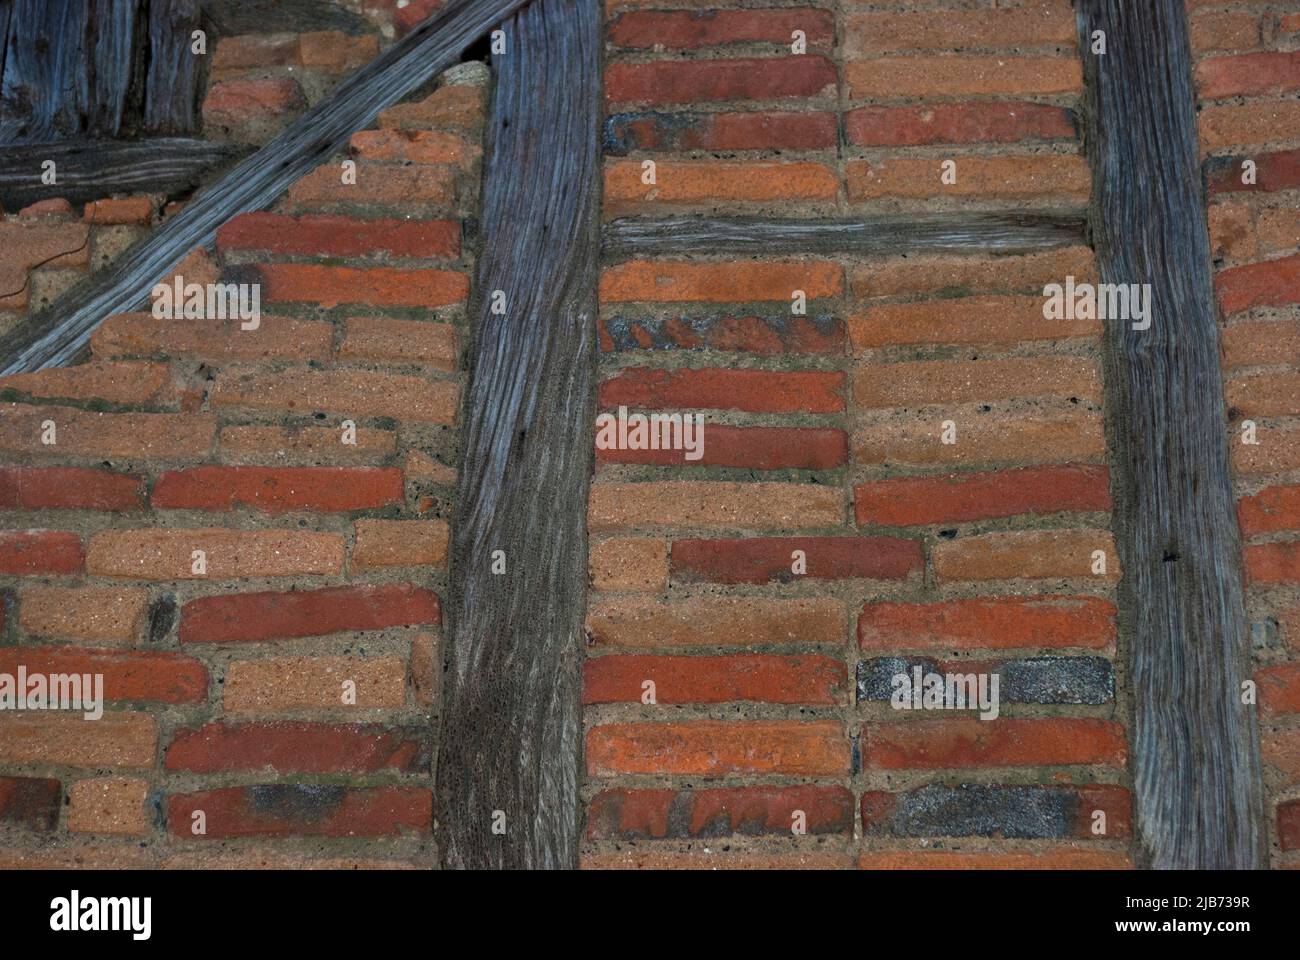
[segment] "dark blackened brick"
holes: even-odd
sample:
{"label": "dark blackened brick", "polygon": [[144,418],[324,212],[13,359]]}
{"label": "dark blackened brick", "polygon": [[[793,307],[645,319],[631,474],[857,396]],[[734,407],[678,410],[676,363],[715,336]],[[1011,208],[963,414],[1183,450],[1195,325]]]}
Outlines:
{"label": "dark blackened brick", "polygon": [[850,834],[853,823],[852,793],[842,786],[793,786],[789,787],[744,787],[678,791],[657,789],[603,791],[592,800],[588,820],[588,832],[590,839],[645,839],[777,835],[791,835],[799,813],[807,834]]}
{"label": "dark blackened brick", "polygon": [[927,658],[882,657],[859,661],[857,671],[858,700],[888,701],[893,693],[892,678],[902,672],[911,677],[913,669],[919,666],[927,673],[948,674],[995,673],[999,675],[999,699],[1003,702],[1056,704],[1098,704],[1110,702],[1114,696],[1114,676],[1111,661],[1101,657],[1034,657],[995,662],[953,661],[943,662]]}
{"label": "dark blackened brick", "polygon": [[904,793],[868,792],[862,798],[863,827],[866,834],[911,837],[993,837],[1027,839],[1093,838],[1094,811],[1105,813],[1105,838],[1124,838],[1130,834],[1131,806],[1128,790],[1106,785],[1072,786],[961,784],[930,784]]}
{"label": "dark blackened brick", "polygon": [[708,349],[745,352],[768,356],[790,353],[811,354],[838,354],[844,350],[845,334],[843,322],[831,315],[793,316],[787,312],[758,316],[616,316],[602,319],[600,323],[601,349],[606,352],[635,350]]}
{"label": "dark blackened brick", "polygon": [[61,782],[55,779],[16,777],[0,777],[0,824],[23,827],[38,832],[49,832],[54,830],[58,823],[62,791]]}

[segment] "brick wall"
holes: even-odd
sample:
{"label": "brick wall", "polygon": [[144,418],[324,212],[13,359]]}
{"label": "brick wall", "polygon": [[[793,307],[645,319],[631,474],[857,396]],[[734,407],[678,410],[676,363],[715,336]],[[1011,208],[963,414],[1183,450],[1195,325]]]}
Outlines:
{"label": "brick wall", "polygon": [[1188,4],[1197,54],[1196,77],[1201,110],[1200,123],[1219,305],[1222,318],[1222,368],[1226,383],[1229,428],[1244,554],[1248,607],[1255,655],[1266,788],[1275,865],[1300,866],[1300,664],[1295,661],[1300,642],[1300,387],[1300,215],[1300,16],[1283,3]]}
{"label": "brick wall", "polygon": [[463,229],[477,202],[487,72],[480,63],[454,67],[429,97],[397,106],[350,142],[357,182],[343,183],[343,156],[298,181],[274,210],[237,217],[221,228],[213,250],[196,250],[176,271],[188,282],[260,283],[261,326],[244,331],[237,320],[160,320],[148,313],[110,316],[94,334],[92,359],[81,365],[0,379],[0,505],[7,513],[0,544],[0,585],[4,599],[0,673],[102,673],[108,705],[99,721],[48,711],[0,712],[0,865],[429,865],[438,652],[452,494],[466,300],[473,257]]}
{"label": "brick wall", "polygon": [[[706,412],[704,458],[690,464],[680,452],[601,450],[590,502],[592,582],[587,670],[587,866],[1125,866],[1130,828],[1124,694],[1116,679],[1115,561],[1100,409],[1099,323],[1043,320],[1043,284],[1096,278],[1091,251],[1076,247],[1016,257],[726,258],[608,262],[601,284],[601,408]],[[654,216],[680,212],[808,217],[981,209],[1080,210],[1091,185],[1072,118],[1082,87],[1070,5],[1049,1],[999,9],[976,4],[798,4],[706,11],[608,3],[606,216]],[[1001,717],[890,709],[890,676],[918,664],[1002,675]],[[791,52],[793,30],[807,36],[806,54]],[[791,313],[795,290],[807,296],[807,314]],[[956,183],[941,182],[947,160],[956,161]],[[1093,834],[1094,811],[1105,813],[1105,833]],[[645,681],[654,681],[655,705],[644,703]]]}

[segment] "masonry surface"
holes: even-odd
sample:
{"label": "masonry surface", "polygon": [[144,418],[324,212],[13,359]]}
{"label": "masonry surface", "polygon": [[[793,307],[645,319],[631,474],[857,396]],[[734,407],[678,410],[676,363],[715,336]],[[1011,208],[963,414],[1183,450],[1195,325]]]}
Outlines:
{"label": "masonry surface", "polygon": [[[597,409],[705,413],[704,453],[598,449],[588,502],[590,557],[580,824],[583,867],[1102,868],[1144,865],[1132,824],[1129,687],[1119,618],[1098,320],[1044,320],[1044,284],[1097,281],[1093,252],[1081,242],[1020,255],[610,257],[601,264]],[[0,379],[1,672],[103,672],[110,706],[98,722],[48,711],[0,712],[0,866],[430,866],[448,549],[462,408],[488,68],[467,61],[354,137],[349,151],[298,182],[274,209],[235,218],[175,271],[187,280],[261,283],[262,327],[126,315],[105,318],[84,364]],[[991,210],[1082,214],[1092,185],[1078,133],[1082,77],[1073,8],[1066,2],[606,2],[604,218],[743,215],[814,218]],[[1300,865],[1300,177],[1300,17],[1277,2],[1189,2],[1232,444],[1255,653],[1273,866]],[[316,33],[224,37],[215,45],[203,112],[205,135],[261,144],[389,39]],[[107,260],[170,213],[142,195],[73,208],[53,199],[0,220],[0,327]],[[891,710],[889,677],[915,667],[1002,675],[1001,715]],[[416,3],[396,11],[398,31],[437,5]],[[356,161],[356,184],[343,183],[342,160]]]}

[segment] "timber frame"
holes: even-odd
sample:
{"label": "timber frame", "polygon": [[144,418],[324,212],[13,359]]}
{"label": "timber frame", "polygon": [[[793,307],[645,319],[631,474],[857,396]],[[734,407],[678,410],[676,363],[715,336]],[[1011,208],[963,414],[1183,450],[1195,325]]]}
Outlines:
{"label": "timber frame", "polygon": [[[1117,538],[1121,561],[1121,653],[1131,654],[1134,680],[1133,761],[1140,840],[1151,866],[1252,868],[1266,863],[1257,722],[1239,694],[1249,671],[1238,537],[1231,493],[1209,248],[1201,187],[1186,16],[1181,0],[1151,0],[1138,16],[1129,0],[1077,0],[1077,17],[1087,90],[1082,126],[1095,184],[1086,223],[1075,213],[1034,216],[1019,213],[805,222],[676,218],[599,224],[600,16],[592,0],[461,0],[428,19],[194,200],[105,272],[70,292],[21,330],[0,363],[7,374],[70,363],[81,355],[95,326],[107,315],[137,307],[154,283],[233,215],[262,208],[361,129],[509,16],[511,53],[498,67],[485,162],[483,245],[470,309],[477,322],[459,477],[435,829],[442,863],[450,867],[574,867],[578,861],[579,681],[587,582],[586,494],[590,471],[598,257],[700,252],[876,252],[903,250],[1022,253],[1091,238],[1106,282],[1152,284],[1153,324],[1141,332],[1112,321],[1105,333],[1104,363]],[[1086,52],[1098,28],[1109,36],[1105,58]],[[506,312],[491,309],[495,291],[504,293]],[[498,550],[506,572],[492,572]]]}

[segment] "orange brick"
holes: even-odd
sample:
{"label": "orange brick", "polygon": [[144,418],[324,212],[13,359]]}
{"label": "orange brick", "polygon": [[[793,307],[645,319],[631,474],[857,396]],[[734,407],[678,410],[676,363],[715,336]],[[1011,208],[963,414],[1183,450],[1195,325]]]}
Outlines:
{"label": "orange brick", "polygon": [[659,539],[643,538],[617,538],[596,542],[591,547],[589,562],[592,588],[602,592],[661,592],[667,589],[668,569],[667,542]]}
{"label": "orange brick", "polygon": [[23,630],[35,636],[84,641],[97,644],[129,644],[139,638],[149,603],[148,591],[139,588],[57,587],[31,587],[22,592],[19,605],[19,623]]}
{"label": "orange brick", "polygon": [[998,360],[958,361],[924,361],[863,365],[853,371],[853,395],[859,405],[869,408],[888,408],[940,403],[972,403],[1019,397],[1058,397],[1098,400],[1100,393],[1099,373],[1093,360],[1073,357],[1035,357]]}
{"label": "orange brick", "polygon": [[628,598],[595,602],[589,608],[587,628],[597,643],[623,647],[668,648],[710,646],[752,646],[826,644],[844,644],[847,631],[847,614],[841,601],[827,598],[806,598],[792,599],[712,597],[662,603],[648,598]]}
{"label": "orange brick", "polygon": [[222,461],[236,463],[265,463],[307,465],[380,461],[393,455],[396,448],[396,435],[393,431],[361,426],[356,428],[355,445],[342,443],[343,431],[341,427],[303,427],[298,429],[274,426],[226,426],[221,429],[220,444]]}
{"label": "orange brick", "polygon": [[167,403],[173,398],[170,368],[165,363],[93,361],[73,367],[52,367],[30,373],[17,374],[0,378],[0,391],[11,390],[34,398],[49,399],[99,400],[124,405]]}
{"label": "orange brick", "polygon": [[146,803],[149,785],[146,780],[121,777],[104,777],[77,781],[69,788],[68,829],[73,832],[84,833],[142,836],[149,832],[150,826],[146,814]]}
{"label": "orange brick", "polygon": [[1292,135],[1296,131],[1300,131],[1300,100],[1251,101],[1241,105],[1234,104],[1207,106],[1198,113],[1198,127],[1202,149],[1210,151],[1226,147],[1252,146],[1300,139],[1300,134]]}
{"label": "orange brick", "polygon": [[590,530],[603,530],[642,527],[658,527],[760,529],[788,529],[839,526],[844,520],[844,502],[841,490],[820,485],[781,483],[667,482],[594,484],[590,490],[588,519]]}
{"label": "orange brick", "polygon": [[1274,474],[1285,472],[1300,468],[1300,423],[1258,425],[1256,429],[1256,444],[1242,444],[1239,428],[1234,427],[1230,434],[1230,451],[1234,469],[1241,474],[1251,476]]}
{"label": "orange brick", "polygon": [[1091,718],[1000,718],[988,721],[976,718],[953,717],[944,719],[870,724],[863,728],[862,745],[864,764],[874,769],[951,769],[977,767],[1083,765],[1124,766],[1127,743],[1121,723]]}
{"label": "orange brick", "polygon": [[1232,260],[1250,260],[1256,256],[1258,245],[1250,207],[1244,204],[1232,203],[1216,203],[1209,206],[1209,227],[1214,257]]}
{"label": "orange brick", "polygon": [[[336,656],[332,657],[278,657],[255,660],[237,660],[229,664],[224,687],[224,705],[227,712],[283,712],[301,710],[400,708],[404,705],[406,666],[399,656],[381,656],[366,658]],[[355,685],[355,706],[345,703],[345,684],[348,680]]]}
{"label": "orange brick", "polygon": [[1010,199],[1051,196],[1082,203],[1087,201],[1091,188],[1091,174],[1083,158],[1075,155],[1028,155],[1024,156],[966,157],[956,159],[955,184],[941,183],[943,159],[890,158],[877,161],[858,160],[846,164],[847,191],[851,202],[891,197],[922,199],[947,197],[1002,198]]}
{"label": "orange brick", "polygon": [[1083,88],[1081,66],[1076,57],[1009,57],[950,55],[937,56],[884,57],[845,63],[844,76],[851,99],[877,98],[1080,93]]}
{"label": "orange brick", "polygon": [[213,407],[241,407],[257,409],[288,410],[304,413],[323,411],[354,417],[387,417],[407,421],[425,421],[448,424],[454,421],[459,402],[459,387],[453,382],[427,380],[417,376],[347,369],[325,370],[292,368],[277,372],[254,370],[226,370],[219,375],[211,393]]}
{"label": "orange brick", "polygon": [[824,164],[809,162],[772,163],[768,162],[684,161],[657,163],[655,184],[642,183],[642,161],[613,161],[606,166],[604,199],[607,204],[635,201],[662,203],[697,203],[715,201],[751,202],[793,200],[833,200],[838,192],[838,175]]}
{"label": "orange brick", "polygon": [[272,263],[255,268],[263,286],[263,296],[267,301],[316,303],[326,308],[343,304],[362,304],[371,306],[418,307],[424,308],[446,306],[463,302],[469,293],[469,280],[465,274],[450,270],[424,269],[402,269],[379,267],[364,269],[327,265]]}
{"label": "orange brick", "polygon": [[692,301],[713,302],[790,301],[796,290],[802,290],[809,300],[838,296],[843,291],[843,270],[838,264],[825,261],[753,261],[737,263],[695,263],[675,261],[628,261],[605,270],[600,281],[601,302],[679,302]]}
{"label": "orange brick", "polygon": [[[853,434],[853,455],[856,463],[908,466],[1064,463],[1099,459],[1106,450],[1100,414],[1068,413],[1055,416],[1002,415],[987,413],[966,407],[905,420],[869,420],[860,422]],[[951,419],[956,429],[956,443],[942,443],[943,423]]]}
{"label": "orange brick", "polygon": [[1250,321],[1235,323],[1224,328],[1221,341],[1223,368],[1229,370],[1248,366],[1281,364],[1287,362],[1287,358],[1300,356],[1300,319],[1287,319],[1276,321]]}
{"label": "orange brick", "polygon": [[[936,577],[941,581],[972,580],[1080,578],[1105,582],[1118,580],[1120,572],[1113,540],[1108,531],[1068,529],[997,532],[936,543],[933,549],[933,560]],[[1106,568],[1105,574],[1093,574],[1093,552],[1104,551]]]}
{"label": "orange brick", "polygon": [[[18,453],[90,457],[99,459],[136,458],[155,460],[201,457],[210,451],[216,430],[215,418],[207,414],[101,413],[69,408],[3,404],[0,410],[0,450]],[[55,422],[58,443],[48,446],[41,442],[46,420]]]}
{"label": "orange brick", "polygon": [[414,205],[446,208],[454,205],[456,199],[454,167],[442,165],[409,165],[362,162],[357,162],[355,183],[343,183],[341,167],[335,164],[326,164],[297,181],[288,189],[287,202],[297,210],[314,210],[342,204],[408,208]]}
{"label": "orange brick", "polygon": [[1190,19],[1190,31],[1192,47],[1195,51],[1218,50],[1243,50],[1257,47],[1260,42],[1260,19],[1257,13],[1242,11],[1219,11],[1198,14]]}
{"label": "orange brick", "polygon": [[318,31],[299,35],[299,61],[303,66],[334,72],[354,69],[372,60],[379,53],[379,38],[373,34],[350,36],[340,31]]}
{"label": "orange brick", "polygon": [[481,155],[481,147],[454,134],[436,130],[403,131],[402,130],[360,130],[351,137],[350,147],[357,156],[367,160],[421,164],[452,164],[465,168],[471,166]]}
{"label": "orange brick", "polygon": [[[91,536],[87,551],[87,571],[93,575],[152,580],[233,579],[251,577],[341,573],[344,550],[343,538],[336,534],[294,530],[231,530],[220,528],[187,529],[105,530]],[[192,551],[206,551],[207,574],[193,573]]]}
{"label": "orange brick", "polygon": [[861,350],[897,345],[1012,343],[1023,341],[1064,339],[1097,336],[1102,328],[1099,320],[1044,319],[1042,297],[985,296],[873,306],[848,318],[848,328],[853,348]]}
{"label": "orange brick", "polygon": [[355,543],[352,554],[351,567],[354,571],[379,568],[421,566],[440,568],[446,567],[449,535],[449,525],[443,520],[357,520],[355,527]]}
{"label": "orange brick", "polygon": [[849,15],[844,24],[844,56],[855,57],[898,51],[968,49],[1009,49],[1030,46],[1075,46],[1076,26],[1072,10],[1067,3],[1040,3],[999,10],[949,10],[895,13],[865,13]]}
{"label": "orange brick", "polygon": [[326,360],[332,355],[333,325],[324,322],[295,320],[287,317],[262,316],[257,330],[243,330],[239,320],[158,320],[147,312],[111,315],[96,329],[90,340],[95,357],[195,357],[212,360],[254,360],[278,358],[306,360]]}
{"label": "orange brick", "polygon": [[849,769],[849,745],[840,722],[803,722],[769,721],[737,722],[701,721],[686,723],[629,723],[596,727],[588,733],[586,754],[588,773],[596,777],[623,774],[666,774],[716,776],[739,773],[826,776],[848,775]]}
{"label": "orange brick", "polygon": [[153,201],[147,196],[135,196],[123,198],[95,201],[86,204],[83,213],[83,219],[88,223],[99,225],[130,224],[149,224],[153,215]]}
{"label": "orange brick", "polygon": [[399,104],[380,112],[379,124],[382,129],[417,130],[439,130],[452,129],[476,134],[484,121],[486,92],[483,88],[470,85],[441,86],[422,101]]}
{"label": "orange brick", "polygon": [[1225,391],[1228,404],[1235,416],[1256,417],[1288,416],[1300,414],[1300,372],[1293,368],[1283,371],[1235,376],[1227,381]]}
{"label": "orange brick", "polygon": [[147,713],[106,711],[98,720],[87,721],[81,713],[42,711],[7,712],[0,712],[0,762],[11,764],[51,764],[78,767],[153,768],[155,761],[157,734],[154,718]]}
{"label": "orange brick", "polygon": [[1094,253],[1087,246],[1076,245],[1068,247],[1020,256],[912,256],[874,260],[854,267],[851,274],[852,293],[857,298],[892,296],[925,293],[954,292],[964,296],[976,294],[1041,293],[1043,287],[1071,275],[1079,282],[1095,282],[1098,277]]}
{"label": "orange brick", "polygon": [[391,360],[414,364],[426,364],[445,371],[454,371],[458,363],[454,328],[449,324],[399,320],[380,317],[354,317],[347,321],[345,337],[340,347],[340,356],[348,359]]}

